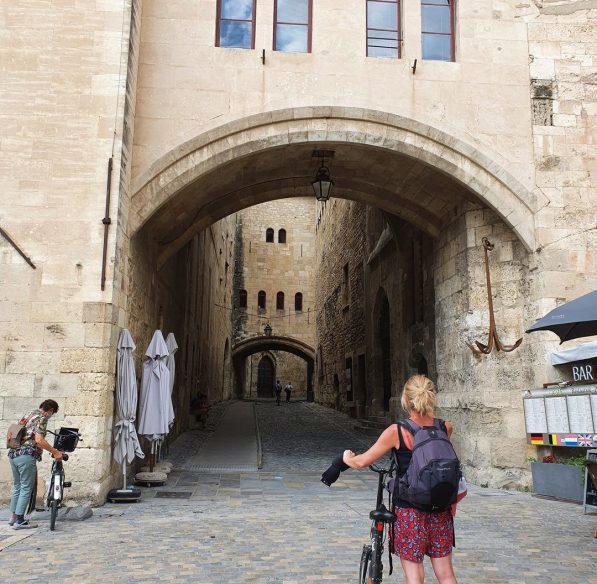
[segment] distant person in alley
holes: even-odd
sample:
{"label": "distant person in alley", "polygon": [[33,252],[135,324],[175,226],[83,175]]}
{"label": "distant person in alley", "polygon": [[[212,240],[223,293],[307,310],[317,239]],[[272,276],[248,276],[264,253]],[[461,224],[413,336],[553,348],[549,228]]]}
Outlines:
{"label": "distant person in alley", "polygon": [[282,385],[280,381],[281,380],[277,380],[274,386],[275,395],[276,399],[276,403],[278,406],[280,405],[282,389]]}
{"label": "distant person in alley", "polygon": [[293,387],[291,383],[292,382],[288,382],[285,387],[286,399],[286,403],[290,402],[290,398]]}

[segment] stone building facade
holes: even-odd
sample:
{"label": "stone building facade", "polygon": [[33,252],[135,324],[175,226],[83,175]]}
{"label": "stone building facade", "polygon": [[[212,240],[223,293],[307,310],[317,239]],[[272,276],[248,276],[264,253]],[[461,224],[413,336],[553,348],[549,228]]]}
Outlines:
{"label": "stone building facade", "polygon": [[[246,339],[264,336],[264,327],[269,326],[272,337],[288,337],[300,340],[313,348],[315,335],[315,201],[311,196],[280,200],[251,207],[240,212],[237,231],[233,302],[233,345]],[[309,384],[307,362],[299,356],[280,349],[255,352],[247,357],[244,364],[245,374],[238,381],[243,387],[237,392],[246,397],[273,397],[273,383],[279,379],[284,387],[290,381],[294,387],[293,398],[306,398]]]}
{"label": "stone building facade", "polygon": [[[320,399],[343,408],[347,358],[353,359],[353,382],[362,354],[366,363],[379,363],[369,309],[390,314],[390,330],[383,333],[401,355],[380,358],[391,370],[391,400],[398,397],[399,379],[414,368],[408,358],[420,353],[438,384],[441,406],[457,423],[456,441],[473,481],[502,485],[524,483],[527,452],[519,391],[558,377],[545,358],[557,343],[550,333],[531,335],[516,352],[475,356],[465,343],[484,338],[488,325],[481,240],[486,236],[496,245],[491,257],[498,330],[505,343],[520,337],[525,327],[554,306],[597,287],[595,192],[596,3],[592,0],[514,2],[490,0],[452,2],[455,17],[453,61],[427,59],[422,51],[421,4],[401,3],[401,58],[367,57],[366,0],[313,2],[307,53],[274,50],[274,0],[256,0],[250,49],[216,46],[218,0],[102,0],[95,3],[7,3],[3,11],[0,163],[2,170],[0,257],[0,431],[44,396],[59,400],[62,419],[81,427],[87,437],[72,473],[78,497],[100,503],[118,476],[111,459],[115,349],[121,327],[133,329],[140,352],[150,331],[160,326],[177,334],[184,389],[176,401],[181,408],[199,385],[215,400],[231,396],[233,321],[215,309],[232,303],[235,218],[210,228],[214,223],[259,203],[308,195],[317,166],[312,150],[326,148],[336,153],[330,164],[337,197],[387,213],[410,225],[377,238],[382,248],[368,265],[374,238],[342,202],[333,212],[360,227],[368,251],[344,250],[329,268],[348,266],[348,282],[363,283],[364,324],[352,323],[352,304],[342,318],[351,344],[330,354],[327,330],[318,332],[326,361]],[[409,284],[388,281],[390,254],[408,256],[407,230],[412,229],[424,261],[421,285],[408,281],[408,261],[401,269]],[[412,320],[396,295],[423,288],[424,313]],[[317,297],[326,301],[345,276],[341,270],[333,283],[330,275]],[[2,494],[9,481],[4,449],[0,453]],[[347,407],[380,408],[378,394]],[[383,288],[388,302],[369,293]],[[323,230],[320,244],[322,262],[327,236]]]}

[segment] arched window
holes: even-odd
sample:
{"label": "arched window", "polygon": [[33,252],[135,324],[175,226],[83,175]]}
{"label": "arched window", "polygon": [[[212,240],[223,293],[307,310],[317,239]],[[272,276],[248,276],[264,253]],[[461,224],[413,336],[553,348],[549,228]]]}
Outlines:
{"label": "arched window", "polygon": [[286,243],[286,230],[284,229],[280,229],[278,233],[278,243]]}
{"label": "arched window", "polygon": [[303,310],[303,297],[302,293],[298,292],[295,295],[295,311],[299,312]]}
{"label": "arched window", "polygon": [[274,229],[270,228],[269,227],[266,231],[266,242],[271,243],[275,242],[274,241]]}
{"label": "arched window", "polygon": [[239,293],[239,307],[242,308],[247,308],[247,291],[245,290],[240,290]]}
{"label": "arched window", "polygon": [[454,30],[454,0],[421,0],[421,27],[422,49],[422,58],[426,60],[455,61]]}
{"label": "arched window", "polygon": [[277,293],[276,300],[276,309],[279,310],[283,310],[284,308],[284,294],[281,290]]}
{"label": "arched window", "polygon": [[264,310],[266,309],[266,292],[264,291],[259,291],[258,294],[258,308]]}

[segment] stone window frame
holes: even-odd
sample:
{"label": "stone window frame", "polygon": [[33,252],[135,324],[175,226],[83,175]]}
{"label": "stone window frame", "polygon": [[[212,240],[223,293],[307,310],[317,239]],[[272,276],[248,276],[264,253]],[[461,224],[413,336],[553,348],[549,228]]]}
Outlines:
{"label": "stone window frame", "polygon": [[257,302],[259,311],[260,310],[265,311],[267,306],[267,295],[265,291],[261,289],[258,293],[258,297]]}
{"label": "stone window frame", "polygon": [[276,310],[284,310],[284,292],[282,291],[278,291],[276,295]]}
{"label": "stone window frame", "polygon": [[[423,60],[430,60],[448,62],[456,62],[455,51],[455,39],[456,19],[455,0],[420,0],[421,32],[421,55]],[[446,2],[450,12],[450,32],[448,33],[432,31],[425,31],[423,21],[423,6],[446,6],[446,4],[442,4],[439,2]],[[423,56],[424,50],[424,44],[426,36],[450,36],[450,60],[442,59],[427,59]]]}
{"label": "stone window frame", "polygon": [[278,232],[278,243],[282,243],[283,244],[287,243],[287,233],[285,229],[284,228],[280,228]]}
{"label": "stone window frame", "polygon": [[[402,58],[402,0],[366,0],[365,10],[366,14],[366,57],[381,58],[398,59]],[[369,8],[370,4],[396,4],[396,29],[369,28]],[[392,57],[372,55],[369,54],[369,48],[376,46],[370,44],[370,31],[384,32],[386,33],[390,32],[394,33],[395,31],[397,37],[396,56]],[[383,47],[379,46],[376,48],[393,48],[391,47]]]}
{"label": "stone window frame", "polygon": [[278,2],[281,0],[274,0],[273,31],[272,50],[276,52],[284,52],[288,53],[290,51],[284,51],[277,48],[277,28],[278,24],[296,26],[307,27],[307,49],[306,53],[298,53],[301,54],[310,54],[312,51],[312,39],[313,17],[313,0],[307,0],[308,4],[308,18],[307,23],[296,23],[278,22]]}
{"label": "stone window frame", "polygon": [[242,289],[240,290],[239,291],[238,302],[239,308],[244,308],[246,309],[248,305],[248,295],[246,290]]}
{"label": "stone window frame", "polygon": [[303,295],[300,291],[295,294],[295,312],[302,312],[303,310]]}
{"label": "stone window frame", "polygon": [[270,227],[266,229],[266,233],[265,238],[266,243],[274,243],[274,237],[275,233],[274,229]]}
{"label": "stone window frame", "polygon": [[[254,50],[255,46],[256,18],[256,14],[257,0],[253,0],[252,13],[252,20],[230,19],[224,19],[221,17],[222,11],[222,4],[224,0],[217,0],[216,17],[216,31],[215,46],[223,48],[235,48],[249,50]],[[230,47],[226,45],[221,45],[220,35],[221,29],[221,21],[251,22],[251,47]]]}

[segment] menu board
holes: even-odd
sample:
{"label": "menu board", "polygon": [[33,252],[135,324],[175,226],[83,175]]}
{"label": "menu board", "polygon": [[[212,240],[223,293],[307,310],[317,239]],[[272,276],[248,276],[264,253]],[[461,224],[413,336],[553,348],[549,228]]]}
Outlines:
{"label": "menu board", "polygon": [[568,417],[566,397],[555,397],[546,399],[546,412],[548,433],[567,433],[571,432]]}
{"label": "menu board", "polygon": [[594,430],[593,416],[591,410],[591,400],[589,395],[580,395],[578,396],[568,396],[565,398],[567,403],[568,417],[570,428],[574,428],[574,432],[581,433],[592,433]]}
{"label": "menu board", "polygon": [[547,421],[545,409],[545,402],[544,398],[532,398],[530,399],[525,399],[523,403],[524,404],[525,422],[527,433],[547,433]]}
{"label": "menu board", "polygon": [[530,444],[539,445],[589,447],[597,447],[597,385],[583,385],[581,386],[548,388],[528,390],[523,393],[523,402],[526,430]]}

